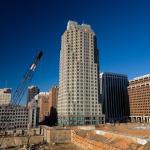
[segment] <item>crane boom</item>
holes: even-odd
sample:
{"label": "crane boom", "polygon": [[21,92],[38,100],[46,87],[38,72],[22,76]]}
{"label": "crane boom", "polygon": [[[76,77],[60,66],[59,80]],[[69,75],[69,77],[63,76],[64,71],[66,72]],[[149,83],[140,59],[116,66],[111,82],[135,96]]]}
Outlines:
{"label": "crane boom", "polygon": [[[10,105],[12,107],[16,105],[19,105],[22,98],[25,93],[26,89],[27,89],[28,85],[32,78],[35,70],[40,60],[43,55],[43,53],[41,50],[36,56],[33,61],[31,65],[30,65],[28,70],[27,71],[24,75],[22,80],[21,81],[13,94]],[[6,118],[7,123],[6,126],[5,126],[3,131],[5,132],[9,126],[9,122],[11,122],[12,121],[12,116],[11,115]],[[0,143],[0,146],[2,146],[3,141],[4,137],[5,136],[3,136]],[[15,112],[16,107],[12,110]],[[13,116],[14,119],[16,117],[14,116]]]}
{"label": "crane boom", "polygon": [[16,105],[18,105],[20,102],[26,90],[29,83],[33,76],[35,70],[40,60],[43,55],[43,53],[41,50],[34,59],[34,60],[27,71],[24,75],[24,76],[17,88],[14,93],[11,100],[11,104]]}

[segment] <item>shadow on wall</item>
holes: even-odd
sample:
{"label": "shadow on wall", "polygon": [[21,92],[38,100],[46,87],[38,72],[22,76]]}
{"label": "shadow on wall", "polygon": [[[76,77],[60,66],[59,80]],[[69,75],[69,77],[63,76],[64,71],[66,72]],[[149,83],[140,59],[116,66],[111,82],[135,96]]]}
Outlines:
{"label": "shadow on wall", "polygon": [[49,116],[45,116],[45,120],[41,122],[40,121],[40,125],[54,126],[56,126],[58,122],[58,118],[57,109],[55,107],[51,107],[50,111],[50,115]]}

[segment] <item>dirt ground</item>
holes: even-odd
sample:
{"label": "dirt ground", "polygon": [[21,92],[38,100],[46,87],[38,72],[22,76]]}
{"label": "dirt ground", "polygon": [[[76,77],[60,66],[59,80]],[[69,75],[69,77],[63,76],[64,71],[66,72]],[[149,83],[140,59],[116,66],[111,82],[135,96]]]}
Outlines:
{"label": "dirt ground", "polygon": [[45,145],[39,148],[38,150],[82,150],[82,149],[71,143],[67,143],[69,144],[61,144],[49,145]]}
{"label": "dirt ground", "polygon": [[[146,139],[150,138],[150,125],[146,124],[134,124],[128,123],[126,124],[111,124],[101,125],[98,127],[95,128],[98,130],[102,130],[107,132],[108,130],[108,133],[104,135],[99,135],[95,134],[95,131],[88,131],[76,129],[76,134],[77,134],[85,138],[92,140],[97,141],[111,145],[116,148],[123,150],[150,150],[150,142],[146,143],[148,144],[142,145],[137,143],[131,139],[129,138],[127,138],[127,136],[132,137],[146,138]],[[115,133],[115,137],[113,134],[109,134],[109,132],[111,133]],[[122,136],[123,135],[125,136]]]}
{"label": "dirt ground", "polygon": [[98,129],[106,131],[110,131],[118,133],[126,134],[128,135],[139,136],[147,138],[150,137],[150,125],[146,124],[139,124],[135,123],[137,124],[131,123],[124,124],[126,123],[122,124],[118,124],[112,125],[113,124],[109,125],[101,126],[96,129]]}

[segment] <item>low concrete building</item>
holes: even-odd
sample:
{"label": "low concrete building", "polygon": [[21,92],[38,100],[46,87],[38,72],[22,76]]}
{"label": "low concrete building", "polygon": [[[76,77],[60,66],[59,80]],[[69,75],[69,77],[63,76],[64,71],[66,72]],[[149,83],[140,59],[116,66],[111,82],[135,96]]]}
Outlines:
{"label": "low concrete building", "polygon": [[58,128],[60,129],[53,128],[46,126],[42,126],[42,131],[44,138],[44,140],[48,143],[71,143],[71,131],[70,129]]}
{"label": "low concrete building", "polygon": [[28,111],[27,107],[23,106],[6,105],[1,105],[0,108],[0,130],[5,130],[3,129],[10,130],[14,130],[21,129],[21,130],[29,128],[28,127]]}

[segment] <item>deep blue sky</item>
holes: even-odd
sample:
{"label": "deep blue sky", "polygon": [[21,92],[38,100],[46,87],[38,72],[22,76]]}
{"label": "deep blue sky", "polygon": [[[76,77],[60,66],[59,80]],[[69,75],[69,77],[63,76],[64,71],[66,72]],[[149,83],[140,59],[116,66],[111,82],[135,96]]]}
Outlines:
{"label": "deep blue sky", "polygon": [[58,84],[59,78],[59,64],[60,42],[61,35],[66,28],[68,20],[74,20],[80,23],[84,22],[91,25],[97,35],[98,43],[98,47],[100,51],[100,70],[105,71],[123,73],[128,75],[130,79],[137,76],[150,73],[150,10],[149,8],[150,4],[149,0],[74,0],[4,0],[0,0],[0,87],[2,88],[6,86],[6,80],[8,87],[15,88],[21,79],[28,66],[37,52],[41,47],[44,51],[44,56],[35,74],[31,84],[38,85],[42,91],[46,91],[54,85]]}

